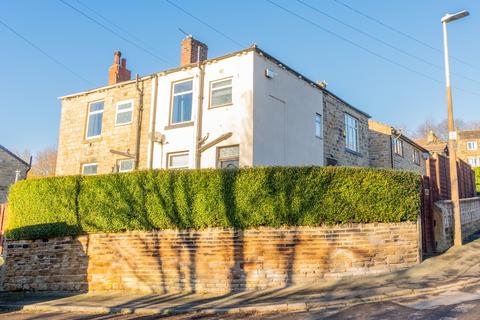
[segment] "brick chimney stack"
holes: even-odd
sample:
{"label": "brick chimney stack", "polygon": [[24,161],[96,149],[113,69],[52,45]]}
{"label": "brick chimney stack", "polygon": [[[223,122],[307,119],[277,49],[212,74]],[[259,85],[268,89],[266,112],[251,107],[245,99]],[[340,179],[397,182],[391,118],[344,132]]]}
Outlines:
{"label": "brick chimney stack", "polygon": [[181,44],[181,66],[195,63],[203,61],[208,58],[208,46],[205,44],[195,39],[190,35],[183,40]]}
{"label": "brick chimney stack", "polygon": [[126,68],[126,59],[122,58],[121,60],[121,52],[119,51],[115,51],[114,56],[114,61],[112,65],[110,66],[109,71],[109,79],[108,83],[109,85],[114,84],[125,81],[127,81],[131,79],[131,71]]}

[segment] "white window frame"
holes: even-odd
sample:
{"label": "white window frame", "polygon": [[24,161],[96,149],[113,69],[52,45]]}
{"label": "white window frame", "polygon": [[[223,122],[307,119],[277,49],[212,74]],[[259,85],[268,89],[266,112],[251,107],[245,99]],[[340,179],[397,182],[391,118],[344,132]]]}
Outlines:
{"label": "white window frame", "polygon": [[398,137],[393,136],[392,139],[392,147],[395,154],[402,157],[404,156],[403,140],[402,140]]}
{"label": "white window frame", "polygon": [[[170,119],[169,124],[174,125],[185,123],[192,122],[193,114],[193,98],[194,98],[193,94],[194,82],[192,78],[188,78],[190,79],[181,80],[173,82],[171,86],[171,93],[170,114]],[[189,94],[191,93],[192,95],[191,118],[192,119],[178,122],[173,122],[174,109],[174,105],[175,97],[179,95],[182,95]],[[192,88],[191,90],[178,93],[175,94],[175,86],[187,82],[192,82]]]}
{"label": "white window frame", "polygon": [[468,165],[469,163],[471,167],[480,167],[480,157],[468,157],[467,159]]}
{"label": "white window frame", "polygon": [[[345,139],[345,143],[346,149],[356,153],[359,153],[359,120],[351,115],[345,112],[344,117],[344,123]],[[354,138],[355,140],[353,146],[351,141],[350,140],[350,132],[354,132]],[[354,126],[355,127],[349,126],[349,119],[353,120]]]}
{"label": "white window frame", "polygon": [[[235,144],[233,145],[229,145],[217,147],[217,157],[216,155],[217,160],[216,163],[217,163],[216,167],[219,168],[221,168],[221,163],[224,161],[238,161],[238,169],[240,166],[240,146],[239,144]],[[227,148],[238,148],[238,155],[236,156],[230,157],[226,157],[224,158],[220,157],[221,149],[225,149]]]}
{"label": "white window frame", "polygon": [[415,164],[420,166],[421,162],[421,158],[420,151],[415,149],[413,151],[413,160],[414,164]]}
{"label": "white window frame", "polygon": [[[315,113],[315,134],[316,138],[322,139],[323,137],[323,118],[321,114],[317,113]],[[317,131],[319,132],[317,135]]]}
{"label": "white window frame", "polygon": [[[115,122],[115,126],[119,126],[128,125],[132,123],[134,114],[133,115],[134,105],[134,100],[132,99],[127,100],[121,101],[116,104]],[[131,118],[129,122],[121,123],[119,123],[117,122],[119,113],[126,113],[129,112],[131,113]],[[120,105],[124,105],[126,104],[130,104],[130,107],[127,109],[119,111],[119,107]]]}
{"label": "white window frame", "polygon": [[[82,164],[82,175],[97,175],[98,173],[98,163],[94,163],[96,162],[92,163],[88,163]],[[96,173],[86,174],[85,173],[85,167],[87,167],[88,166],[95,166],[96,168]]]}
{"label": "white window frame", "polygon": [[[135,164],[135,160],[131,158],[127,158],[129,159],[121,159],[117,161],[118,172],[120,173],[125,172],[130,172],[134,170]],[[126,161],[131,161],[132,163],[132,169],[128,170],[122,170],[121,167],[121,163]]]}
{"label": "white window frame", "polygon": [[477,141],[468,141],[467,144],[467,150],[472,151],[474,151],[478,149],[478,145]]}
{"label": "white window frame", "polygon": [[[100,137],[103,130],[103,113],[105,108],[105,104],[104,100],[100,100],[96,101],[93,101],[88,103],[87,116],[87,122],[85,132],[85,139],[92,139]],[[99,114],[102,113],[102,120],[100,134],[98,135],[92,136],[88,136],[88,132],[90,120],[90,116],[92,115]],[[90,109],[91,105],[99,102],[103,102],[103,109],[101,110],[91,112]]]}
{"label": "white window frame", "polygon": [[[209,108],[215,108],[227,106],[233,104],[233,79],[232,77],[228,77],[226,78],[215,80],[210,82],[210,87]],[[212,104],[214,91],[223,89],[231,87],[231,100],[230,102],[218,105],[214,105]],[[215,88],[212,88],[214,84],[219,82],[228,81],[226,80],[230,80],[230,84]]]}
{"label": "white window frame", "polygon": [[[167,168],[170,169],[188,169],[189,167],[190,160],[189,155],[189,151],[181,151],[177,152],[171,152],[167,154]],[[186,166],[171,166],[171,158],[174,156],[187,156],[187,162]]]}

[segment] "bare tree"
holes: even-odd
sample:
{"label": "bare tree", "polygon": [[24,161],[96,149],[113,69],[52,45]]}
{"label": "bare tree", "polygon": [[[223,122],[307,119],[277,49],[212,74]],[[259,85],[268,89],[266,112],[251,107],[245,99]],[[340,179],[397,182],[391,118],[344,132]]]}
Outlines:
{"label": "bare tree", "polygon": [[[424,122],[420,124],[414,132],[413,137],[418,139],[422,138],[426,138],[429,132],[432,131],[440,138],[446,141],[448,138],[448,122],[446,119],[440,122],[437,122],[430,118],[427,118]],[[455,119],[455,126],[457,130],[467,130],[480,129],[480,121],[465,121],[462,119]]]}
{"label": "bare tree", "polygon": [[56,148],[52,147],[49,147],[37,152],[34,157],[32,167],[29,173],[29,178],[36,177],[34,178],[53,176],[55,175],[56,162],[57,158],[57,152]]}

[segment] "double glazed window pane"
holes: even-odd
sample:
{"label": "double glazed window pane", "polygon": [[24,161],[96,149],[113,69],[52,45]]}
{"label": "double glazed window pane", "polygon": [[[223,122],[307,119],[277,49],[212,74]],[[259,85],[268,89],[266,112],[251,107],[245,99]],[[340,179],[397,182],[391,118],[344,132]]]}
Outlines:
{"label": "double glazed window pane", "polygon": [[117,125],[130,123],[132,120],[132,116],[133,110],[132,105],[129,101],[129,103],[120,104],[117,106],[116,123]]}
{"label": "double glazed window pane", "polygon": [[172,168],[188,168],[188,153],[183,153],[185,154],[174,154],[170,155],[169,163],[169,167]]}
{"label": "double glazed window pane", "polygon": [[346,147],[351,150],[354,151],[358,152],[358,120],[347,114],[345,114],[345,121],[346,143]]}
{"label": "double glazed window pane", "polygon": [[230,147],[223,147],[219,148],[218,154],[219,166],[221,168],[238,168],[239,166],[239,146],[232,146]]}
{"label": "double glazed window pane", "polygon": [[102,126],[103,112],[104,105],[103,100],[102,102],[98,102],[90,104],[89,107],[88,123],[87,132],[87,138],[101,135],[102,130]]}
{"label": "double glazed window pane", "polygon": [[321,115],[317,114],[315,116],[315,136],[319,138],[323,137],[322,136],[322,122]]}
{"label": "double glazed window pane", "polygon": [[132,159],[126,159],[124,160],[120,160],[119,163],[119,172],[125,172],[132,171],[134,167],[134,160]]}
{"label": "double glazed window pane", "polygon": [[189,121],[191,120],[192,110],[192,81],[186,81],[188,82],[179,83],[174,85],[174,93],[172,111],[172,123],[177,123]]}
{"label": "double glazed window pane", "polygon": [[229,80],[225,80],[212,83],[211,92],[211,107],[215,107],[230,104],[232,103],[232,79],[227,79]]}
{"label": "double glazed window pane", "polygon": [[83,167],[83,174],[86,175],[93,175],[97,174],[97,164],[85,164]]}

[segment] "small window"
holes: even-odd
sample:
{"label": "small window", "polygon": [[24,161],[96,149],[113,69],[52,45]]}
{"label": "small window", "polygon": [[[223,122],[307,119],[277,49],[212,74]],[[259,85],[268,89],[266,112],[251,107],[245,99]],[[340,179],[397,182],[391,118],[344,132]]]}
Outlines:
{"label": "small window", "polygon": [[82,174],[87,175],[96,175],[97,173],[97,163],[87,163],[89,164],[84,164],[82,167]]}
{"label": "small window", "polygon": [[93,103],[89,104],[86,135],[86,139],[100,136],[102,131],[102,124],[104,105],[103,101]]}
{"label": "small window", "polygon": [[128,172],[133,170],[134,168],[134,159],[126,159],[122,160],[119,160],[118,163],[118,172]]}
{"label": "small window", "polygon": [[477,150],[478,144],[477,146],[477,141],[471,141],[467,142],[467,149],[470,150]]}
{"label": "small window", "polygon": [[115,125],[122,125],[129,124],[132,122],[133,112],[133,103],[132,101],[129,101],[125,102],[121,102],[117,104],[116,109],[116,120]]}
{"label": "small window", "polygon": [[239,147],[237,144],[236,146],[218,147],[217,150],[217,167],[220,168],[238,168],[239,166]]}
{"label": "small window", "polygon": [[176,153],[172,153],[168,154],[168,168],[175,169],[189,168],[189,153],[187,152],[180,152]]}
{"label": "small window", "polygon": [[223,106],[227,105],[232,104],[232,79],[227,79],[211,82],[211,85],[210,92],[211,90],[210,105],[211,108]]}
{"label": "small window", "polygon": [[315,118],[315,136],[318,138],[322,138],[322,118],[320,114],[316,113]]}
{"label": "small window", "polygon": [[467,160],[469,164],[473,167],[479,167],[480,165],[480,157],[469,157]]}
{"label": "small window", "polygon": [[418,150],[414,150],[413,155],[413,161],[416,165],[420,165],[420,152]]}
{"label": "small window", "polygon": [[403,141],[395,137],[393,137],[392,140],[392,146],[395,154],[396,154],[403,157]]}
{"label": "small window", "polygon": [[352,151],[357,152],[359,151],[358,142],[358,119],[357,119],[353,117],[348,114],[345,114],[345,130],[346,148]]}
{"label": "small window", "polygon": [[192,112],[193,84],[193,80],[177,83],[176,82],[173,86],[172,112],[171,119],[172,124],[184,122],[191,121]]}

